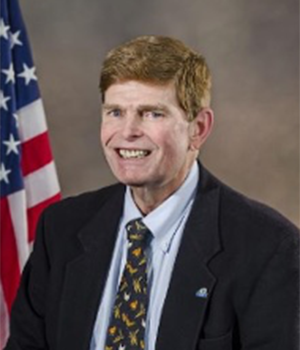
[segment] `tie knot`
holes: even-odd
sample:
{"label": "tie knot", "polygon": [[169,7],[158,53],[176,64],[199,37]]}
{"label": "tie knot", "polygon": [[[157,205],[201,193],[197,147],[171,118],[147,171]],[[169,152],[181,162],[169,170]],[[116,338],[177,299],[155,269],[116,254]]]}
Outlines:
{"label": "tie knot", "polygon": [[142,221],[141,217],[140,219],[135,219],[129,222],[126,226],[127,233],[129,242],[137,243],[138,244],[146,241],[147,238],[150,232],[149,230]]}

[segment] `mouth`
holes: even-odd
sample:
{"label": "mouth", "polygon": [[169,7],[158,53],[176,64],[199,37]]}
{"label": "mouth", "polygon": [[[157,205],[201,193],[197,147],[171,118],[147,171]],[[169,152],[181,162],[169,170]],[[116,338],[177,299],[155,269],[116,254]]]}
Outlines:
{"label": "mouth", "polygon": [[126,159],[141,159],[147,157],[151,152],[146,150],[132,149],[117,149],[117,152],[121,158]]}

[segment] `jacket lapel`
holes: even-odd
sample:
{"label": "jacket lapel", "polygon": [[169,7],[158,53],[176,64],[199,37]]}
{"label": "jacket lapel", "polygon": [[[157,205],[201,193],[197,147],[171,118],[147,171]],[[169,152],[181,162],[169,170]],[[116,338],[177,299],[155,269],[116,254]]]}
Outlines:
{"label": "jacket lapel", "polygon": [[58,342],[58,350],[70,349],[75,350],[89,349],[94,324],[106,279],[109,268],[119,224],[119,220],[122,214],[123,206],[123,196],[118,191],[118,194],[109,199],[89,223],[80,231],[78,236],[80,243],[78,242],[79,253],[76,258],[69,262],[67,266],[66,273],[61,301],[60,319]]}
{"label": "jacket lapel", "polygon": [[172,349],[181,350],[197,348],[196,346],[203,323],[207,306],[214,287],[217,280],[208,269],[207,264],[221,249],[219,238],[218,225],[219,186],[205,169],[201,167],[201,178],[196,198],[183,234],[182,242],[177,257],[163,310],[155,349],[159,350]]}

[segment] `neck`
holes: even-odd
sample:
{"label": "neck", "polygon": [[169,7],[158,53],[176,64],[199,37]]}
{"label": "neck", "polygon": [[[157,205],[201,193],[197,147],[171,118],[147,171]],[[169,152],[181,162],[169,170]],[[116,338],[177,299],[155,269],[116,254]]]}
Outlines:
{"label": "neck", "polygon": [[144,216],[148,214],[156,208],[168,198],[172,193],[167,192],[159,190],[157,191],[147,188],[142,187],[144,188],[131,187],[132,193],[133,198],[135,203]]}
{"label": "neck", "polygon": [[191,168],[190,166],[187,171],[180,175],[173,183],[169,183],[164,185],[156,186],[142,186],[140,187],[130,186],[133,199],[136,205],[144,216],[148,214],[155,209],[174,193],[184,182]]}

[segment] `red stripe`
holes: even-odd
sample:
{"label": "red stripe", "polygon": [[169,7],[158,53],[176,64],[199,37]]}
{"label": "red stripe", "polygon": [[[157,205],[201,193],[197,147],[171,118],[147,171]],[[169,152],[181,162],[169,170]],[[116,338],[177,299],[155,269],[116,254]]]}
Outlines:
{"label": "red stripe", "polygon": [[49,139],[48,132],[45,132],[23,143],[22,144],[22,167],[23,175],[25,176],[34,171],[35,171],[49,163],[53,160]]}
{"label": "red stripe", "polygon": [[35,206],[30,208],[27,210],[28,222],[28,233],[29,237],[28,238],[29,242],[33,241],[35,237],[36,226],[40,215],[43,210],[48,206],[53,203],[61,199],[61,195],[59,194],[56,195],[42,202]]}
{"label": "red stripe", "polygon": [[7,198],[3,198],[1,201],[1,226],[0,241],[0,276],[3,288],[4,297],[7,305],[8,311],[10,312],[13,301],[14,300],[19,283],[20,275],[20,270],[16,242]]}

